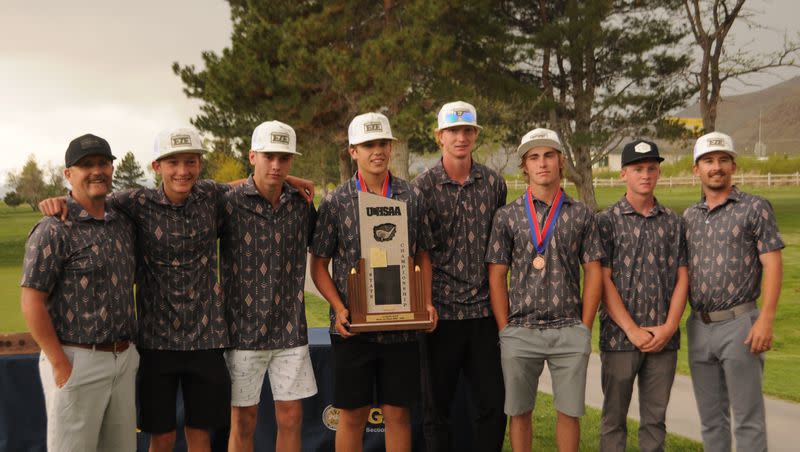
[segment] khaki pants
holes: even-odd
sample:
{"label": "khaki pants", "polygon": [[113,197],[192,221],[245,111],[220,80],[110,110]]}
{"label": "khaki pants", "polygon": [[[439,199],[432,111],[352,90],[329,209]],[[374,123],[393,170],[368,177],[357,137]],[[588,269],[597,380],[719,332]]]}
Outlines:
{"label": "khaki pants", "polygon": [[47,416],[47,447],[50,452],[73,451],[77,452],[98,451],[136,451],[135,377],[140,357],[132,344],[126,351],[117,354],[76,347],[64,346],[64,351],[72,363],[73,369],[68,381],[61,389],[55,383],[51,364],[44,354],[40,355],[39,369],[44,393]]}

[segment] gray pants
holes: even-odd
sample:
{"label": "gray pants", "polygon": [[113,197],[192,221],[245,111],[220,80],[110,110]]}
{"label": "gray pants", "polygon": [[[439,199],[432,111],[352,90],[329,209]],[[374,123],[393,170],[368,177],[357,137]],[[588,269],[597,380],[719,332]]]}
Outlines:
{"label": "gray pants", "polygon": [[705,452],[731,451],[731,434],[730,411],[732,410],[734,419],[737,450],[751,452],[767,451],[767,443],[764,400],[762,394],[762,382],[764,359],[763,354],[754,354],[749,351],[749,345],[743,343],[759,311],[755,310],[735,319],[707,324],[691,317],[687,320],[687,331],[689,350],[689,362],[691,370],[693,387],[702,424],[702,434]]}
{"label": "gray pants", "polygon": [[39,370],[44,394],[47,419],[47,451],[54,452],[111,451],[115,452],[136,451],[136,430],[135,379],[140,357],[133,344],[128,349],[115,356],[113,353],[68,346],[62,348],[72,364],[72,373],[63,387],[56,387],[51,363],[42,351],[40,355]]}
{"label": "gray pants", "polygon": [[666,433],[665,417],[675,374],[677,359],[677,350],[654,353],[645,353],[637,351],[601,352],[602,367],[601,382],[604,396],[601,429],[600,451],[626,451],[627,429],[627,415],[633,390],[634,380],[638,380],[639,398],[640,426],[638,434],[640,451],[663,451]]}

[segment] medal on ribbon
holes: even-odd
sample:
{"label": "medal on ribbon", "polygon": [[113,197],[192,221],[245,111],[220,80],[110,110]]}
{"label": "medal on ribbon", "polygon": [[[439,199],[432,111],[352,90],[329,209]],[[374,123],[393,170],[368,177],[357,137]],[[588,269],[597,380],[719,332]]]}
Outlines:
{"label": "medal on ribbon", "polygon": [[[386,177],[382,185],[381,196],[388,198],[391,198],[392,194],[392,190],[390,178],[390,174],[388,171]],[[357,174],[356,186],[358,191],[368,192],[367,185],[364,181],[360,171],[358,171]]]}
{"label": "medal on ribbon", "polygon": [[559,189],[553,199],[551,205],[549,212],[541,229],[540,229],[530,188],[529,186],[525,196],[526,200],[525,205],[529,222],[533,244],[537,254],[532,261],[533,267],[537,270],[543,270],[546,262],[544,256],[548,244],[553,234],[559,213],[563,204],[563,191]]}

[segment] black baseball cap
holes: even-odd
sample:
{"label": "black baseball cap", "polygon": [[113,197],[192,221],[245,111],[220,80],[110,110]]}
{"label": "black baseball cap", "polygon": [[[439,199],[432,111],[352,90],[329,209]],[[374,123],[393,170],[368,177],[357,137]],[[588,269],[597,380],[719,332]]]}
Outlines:
{"label": "black baseball cap", "polygon": [[110,147],[106,139],[90,134],[86,134],[72,140],[69,145],[65,154],[65,166],[69,167],[74,165],[82,158],[89,155],[102,155],[108,157],[111,161],[117,158],[112,155]]}
{"label": "black baseball cap", "polygon": [[621,161],[622,166],[645,160],[656,160],[659,162],[665,161],[659,154],[657,145],[652,142],[644,140],[636,140],[625,145],[622,152]]}

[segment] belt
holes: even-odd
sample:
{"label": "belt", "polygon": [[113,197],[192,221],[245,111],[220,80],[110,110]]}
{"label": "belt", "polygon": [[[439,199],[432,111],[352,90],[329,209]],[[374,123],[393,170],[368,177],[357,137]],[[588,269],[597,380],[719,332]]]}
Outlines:
{"label": "belt", "polygon": [[84,344],[69,342],[62,342],[62,345],[86,349],[88,349],[105,352],[110,352],[116,355],[127,350],[130,345],[130,340],[121,340],[113,342],[100,344]]}
{"label": "belt", "polygon": [[706,324],[714,322],[718,322],[733,319],[756,309],[756,302],[749,302],[747,303],[741,304],[729,309],[710,312],[705,312],[693,311],[693,316],[699,320]]}

